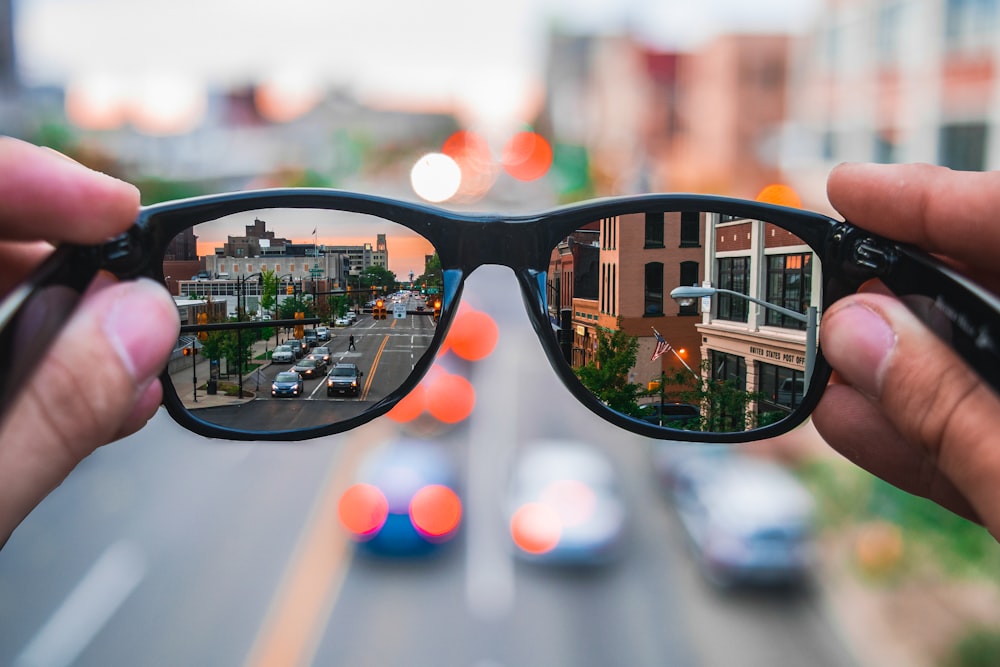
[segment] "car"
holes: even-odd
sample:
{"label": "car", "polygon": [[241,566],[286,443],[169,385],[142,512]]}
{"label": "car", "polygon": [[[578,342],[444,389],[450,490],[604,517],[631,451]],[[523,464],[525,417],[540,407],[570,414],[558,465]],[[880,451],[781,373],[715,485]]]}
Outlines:
{"label": "car", "polygon": [[814,505],[811,495],[791,472],[776,461],[739,453],[715,454],[691,457],[674,465],[670,496],[700,570],[707,581],[720,588],[790,586],[806,583],[814,561],[813,531]]}
{"label": "car", "polygon": [[319,342],[317,333],[315,329],[306,329],[304,332],[304,340],[310,348],[316,346]]}
{"label": "car", "polygon": [[309,379],[320,376],[325,372],[326,364],[322,359],[315,359],[306,357],[300,360],[292,366],[291,370],[298,373],[305,379]]}
{"label": "car", "polygon": [[682,429],[698,429],[701,415],[699,406],[687,403],[671,402],[656,402],[642,405],[639,418],[652,424]]}
{"label": "car", "polygon": [[352,322],[352,323],[357,321],[357,314],[355,311],[351,310],[347,312],[345,316]]}
{"label": "car", "polygon": [[360,394],[362,371],[353,363],[335,363],[327,377],[327,395],[331,396],[335,394],[348,394],[356,396]]}
{"label": "car", "polygon": [[506,496],[504,511],[515,556],[520,559],[547,564],[595,566],[607,565],[622,557],[628,519],[628,511],[617,472],[607,457],[594,446],[573,440],[543,440],[527,444],[516,458]]}
{"label": "car", "polygon": [[311,359],[321,360],[324,365],[329,365],[331,358],[331,353],[329,348],[325,346],[317,346],[312,349],[306,358]]}
{"label": "car", "polygon": [[450,455],[440,444],[421,439],[404,437],[376,446],[362,459],[354,482],[344,491],[338,502],[338,520],[359,550],[367,555],[399,558],[428,556],[442,549],[456,537],[461,525],[463,505],[457,487],[457,466]]}
{"label": "car", "polygon": [[300,359],[308,353],[309,347],[304,339],[292,338],[294,339],[289,339],[288,343],[292,349],[296,359]]}
{"label": "car", "polygon": [[331,336],[330,337],[330,332],[328,327],[322,326],[324,327],[316,327],[316,334],[318,341],[329,341]]}
{"label": "car", "polygon": [[353,324],[353,320],[346,316],[342,316],[334,319],[334,326],[345,327]]}
{"label": "car", "polygon": [[272,353],[271,358],[273,362],[284,363],[292,363],[295,359],[295,355],[291,346],[287,345],[278,345]]}
{"label": "car", "polygon": [[300,397],[304,392],[304,383],[302,378],[297,372],[285,371],[277,374],[272,384],[271,393],[272,397]]}

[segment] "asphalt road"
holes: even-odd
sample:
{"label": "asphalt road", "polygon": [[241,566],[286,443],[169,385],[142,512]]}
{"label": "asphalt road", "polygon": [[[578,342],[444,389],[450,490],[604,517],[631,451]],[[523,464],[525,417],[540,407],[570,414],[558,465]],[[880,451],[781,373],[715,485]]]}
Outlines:
{"label": "asphalt road", "polygon": [[[576,404],[551,371],[522,312],[513,277],[501,270],[483,270],[472,278],[465,299],[492,314],[502,329],[498,349],[484,361],[452,367],[469,375],[477,391],[477,405],[470,420],[437,434],[450,448],[463,475],[465,524],[457,539],[432,559],[387,562],[357,555],[333,521],[332,506],[366,449],[399,434],[399,426],[383,419],[344,435],[305,443],[237,443],[208,441],[186,433],[161,413],[139,434],[98,451],[27,519],[0,554],[0,664],[17,666],[112,665],[453,665],[467,667],[586,665],[764,666],[805,664],[834,667],[854,665],[830,621],[821,596],[809,591],[773,595],[720,593],[703,582],[694,568],[672,512],[649,472],[649,441],[620,432]],[[568,570],[523,563],[512,558],[498,514],[505,464],[530,440],[547,437],[576,438],[606,450],[624,480],[631,517],[624,558],[606,568]]]}

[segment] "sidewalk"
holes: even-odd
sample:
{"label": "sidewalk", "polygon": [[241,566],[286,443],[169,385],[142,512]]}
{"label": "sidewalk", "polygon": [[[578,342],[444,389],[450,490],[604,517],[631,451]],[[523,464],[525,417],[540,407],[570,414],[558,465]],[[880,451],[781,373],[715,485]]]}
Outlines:
{"label": "sidewalk", "polygon": [[[178,396],[185,405],[189,405],[195,402],[201,407],[210,407],[220,405],[229,405],[239,400],[234,396],[227,396],[224,392],[220,391],[213,395],[208,394],[206,387],[209,376],[209,360],[198,355],[193,376],[191,365],[172,372],[170,376]],[[260,364],[256,371],[252,371],[244,375],[244,392],[256,393],[258,389],[255,374],[269,366],[271,362],[267,360]],[[256,359],[268,352],[273,351],[276,345],[275,336],[268,340],[255,342],[252,347],[252,357]],[[238,384],[238,378],[232,374],[227,378],[220,378],[221,382]],[[195,380],[198,385],[195,393]]]}

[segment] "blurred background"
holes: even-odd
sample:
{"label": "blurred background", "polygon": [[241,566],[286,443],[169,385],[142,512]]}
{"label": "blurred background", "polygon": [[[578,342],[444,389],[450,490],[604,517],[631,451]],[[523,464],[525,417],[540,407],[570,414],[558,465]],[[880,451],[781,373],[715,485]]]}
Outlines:
{"label": "blurred background", "polygon": [[[736,451],[650,441],[618,431],[577,405],[548,368],[508,271],[486,267],[471,277],[465,294],[467,325],[435,366],[437,410],[432,401],[342,436],[296,444],[232,443],[201,440],[159,414],[142,432],[97,452],[20,527],[0,555],[0,664],[20,665],[581,665],[1000,665],[1000,549],[983,530],[875,480],[834,456],[808,426],[780,440]],[[595,196],[656,191],[706,192],[753,198],[775,182],[790,186],[805,208],[832,213],[824,194],[826,173],[839,161],[932,162],[970,171],[1000,168],[1000,0],[628,0],[512,0],[472,3],[455,0],[278,3],[190,0],[154,4],[107,0],[0,0],[0,132],[58,149],[95,168],[139,184],[145,203],[191,195],[276,185],[329,186],[478,210],[521,212]],[[403,530],[373,537],[372,511]],[[344,348],[349,331],[344,328],[330,344]],[[412,516],[395,516],[399,498]]]}

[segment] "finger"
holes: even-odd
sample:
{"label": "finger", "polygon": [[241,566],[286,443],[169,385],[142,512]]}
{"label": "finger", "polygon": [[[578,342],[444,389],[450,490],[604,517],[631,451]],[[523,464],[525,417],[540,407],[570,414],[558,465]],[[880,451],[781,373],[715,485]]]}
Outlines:
{"label": "finger", "polygon": [[0,275],[0,294],[5,294],[18,284],[53,251],[53,246],[48,243],[39,241],[33,242],[8,242],[0,241],[0,266],[4,267]]}
{"label": "finger", "polygon": [[936,336],[932,335],[904,305],[892,297],[870,293],[851,296],[836,303],[825,315],[821,332],[821,343],[824,354],[842,378],[856,389],[873,399],[895,431],[931,461],[961,491],[995,535],[1000,536],[1000,518],[989,519],[1000,503],[1000,429],[1000,398]]}
{"label": "finger", "polygon": [[834,169],[829,176],[827,189],[830,202],[848,220],[866,229],[889,238],[917,245],[931,253],[943,254],[978,267],[995,268],[995,247],[1000,246],[1000,225],[996,224],[996,211],[1000,209],[1000,172],[958,172],[942,167],[920,164],[898,165],[872,164],[843,164]]}
{"label": "finger", "polygon": [[135,218],[139,205],[139,194],[134,186],[87,168],[55,152],[8,137],[0,137],[0,237],[13,240],[41,240],[87,244],[98,243],[127,229]]}
{"label": "finger", "polygon": [[161,389],[156,379],[176,341],[179,323],[176,307],[163,287],[147,279],[109,284],[110,279],[104,276],[86,294],[50,351],[24,383],[21,394],[7,416],[0,435],[0,537],[8,532],[89,453],[120,435],[137,428],[156,410],[152,401]]}
{"label": "finger", "polygon": [[851,387],[843,384],[831,384],[826,390],[822,400],[812,415],[812,422],[826,442],[853,463],[902,490],[931,500],[969,520],[979,522],[980,518],[968,500],[942,472],[927,452],[905,440],[870,399]]}

